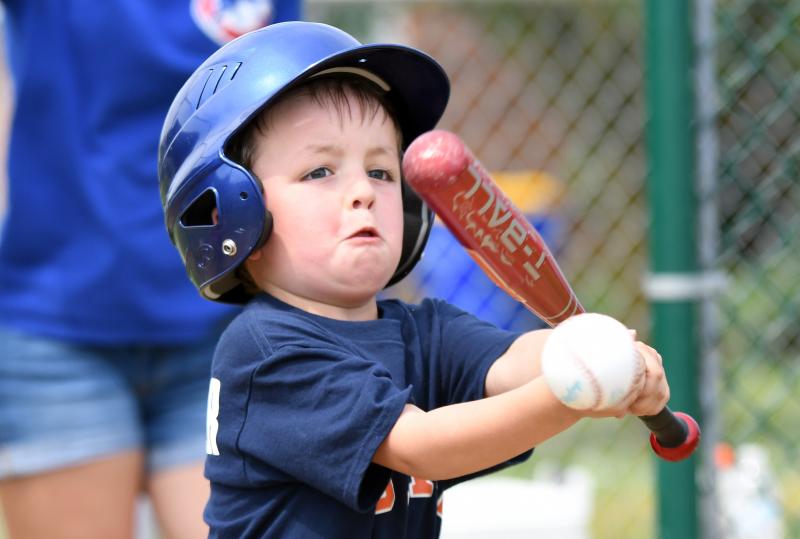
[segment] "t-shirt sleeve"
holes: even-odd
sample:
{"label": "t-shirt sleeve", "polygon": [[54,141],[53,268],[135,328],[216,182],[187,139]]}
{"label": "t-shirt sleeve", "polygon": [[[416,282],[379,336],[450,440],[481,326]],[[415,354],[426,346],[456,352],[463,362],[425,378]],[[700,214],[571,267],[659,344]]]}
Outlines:
{"label": "t-shirt sleeve", "polygon": [[371,463],[374,453],[391,430],[410,396],[410,388],[398,388],[385,368],[377,363],[332,347],[287,347],[270,354],[252,375],[246,414],[238,442],[239,448],[246,456],[246,472],[250,480],[259,483],[260,467],[269,466],[340,501],[355,510],[366,511],[376,502],[389,479],[389,470]]}
{"label": "t-shirt sleeve", "polygon": [[443,400],[447,404],[476,400],[485,397],[485,381],[489,368],[510,346],[521,334],[503,330],[470,314],[446,302],[436,300],[435,304],[438,314],[440,339],[439,352],[440,370],[443,389],[445,393]]}
{"label": "t-shirt sleeve", "polygon": [[[479,319],[473,315],[445,302],[436,301],[436,308],[439,314],[441,337],[440,365],[447,403],[465,402],[485,398],[485,382],[488,371],[492,365],[510,346],[521,334],[507,331]],[[464,481],[492,473],[525,461],[531,456],[532,449],[514,458],[487,469],[468,475],[440,482],[443,490]]]}

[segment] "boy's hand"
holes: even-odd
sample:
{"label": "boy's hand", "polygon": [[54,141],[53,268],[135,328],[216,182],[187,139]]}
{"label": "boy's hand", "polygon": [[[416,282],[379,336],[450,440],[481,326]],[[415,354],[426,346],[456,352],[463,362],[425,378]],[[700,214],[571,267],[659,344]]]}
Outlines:
{"label": "boy's hand", "polygon": [[665,407],[670,398],[670,391],[667,379],[663,368],[661,355],[653,348],[640,341],[635,341],[635,347],[643,359],[645,368],[645,380],[638,392],[632,393],[628,398],[612,408],[596,411],[587,411],[586,416],[591,418],[614,417],[621,418],[628,414],[639,416],[655,415]]}
{"label": "boy's hand", "polygon": [[641,390],[628,409],[628,413],[640,416],[648,416],[657,414],[666,406],[670,396],[670,390],[662,362],[662,357],[655,349],[642,342],[636,341],[637,349],[644,359],[645,367],[645,381]]}

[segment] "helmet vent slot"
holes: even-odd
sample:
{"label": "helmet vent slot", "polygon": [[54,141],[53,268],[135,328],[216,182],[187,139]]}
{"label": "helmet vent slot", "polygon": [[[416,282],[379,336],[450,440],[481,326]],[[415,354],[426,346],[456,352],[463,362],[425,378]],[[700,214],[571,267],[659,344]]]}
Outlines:
{"label": "helmet vent slot", "polygon": [[202,106],[204,102],[225,86],[232,81],[242,64],[241,62],[229,65],[227,64],[218,65],[209,69],[204,83],[196,104],[197,110]]}
{"label": "helmet vent slot", "polygon": [[217,208],[216,196],[214,190],[208,189],[201,195],[185,210],[180,219],[181,224],[185,227],[212,226],[216,225],[214,213]]}

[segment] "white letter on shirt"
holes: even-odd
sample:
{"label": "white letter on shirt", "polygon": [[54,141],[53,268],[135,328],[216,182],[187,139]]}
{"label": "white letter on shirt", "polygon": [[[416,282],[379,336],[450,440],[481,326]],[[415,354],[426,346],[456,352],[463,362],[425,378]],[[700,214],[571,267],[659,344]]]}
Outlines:
{"label": "white letter on shirt", "polygon": [[215,378],[211,378],[209,387],[207,413],[207,427],[206,432],[207,436],[206,443],[206,454],[219,456],[219,450],[217,444],[216,438],[218,431],[219,396],[220,392],[221,384],[220,380]]}

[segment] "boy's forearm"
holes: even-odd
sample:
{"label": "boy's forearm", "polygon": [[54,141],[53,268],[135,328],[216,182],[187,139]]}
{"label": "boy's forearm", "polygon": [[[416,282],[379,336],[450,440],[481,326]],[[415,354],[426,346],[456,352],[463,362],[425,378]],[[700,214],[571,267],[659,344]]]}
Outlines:
{"label": "boy's forearm", "polygon": [[541,353],[545,342],[552,330],[548,329],[541,329],[525,333],[515,340],[508,349],[494,363],[488,371],[485,382],[485,393],[487,397],[497,395],[521,386],[541,374]]}
{"label": "boy's forearm", "polygon": [[490,398],[447,406],[427,412],[408,406],[376,453],[373,461],[406,474],[433,480],[448,479],[476,472],[503,462],[520,454],[568,428],[580,419],[580,413],[563,406],[548,389],[543,379],[538,378],[520,387]]}

